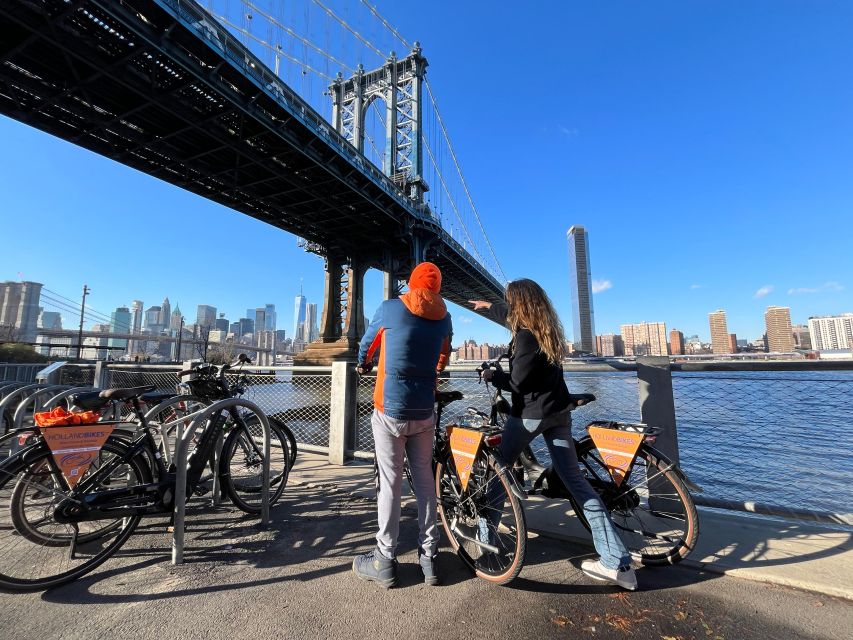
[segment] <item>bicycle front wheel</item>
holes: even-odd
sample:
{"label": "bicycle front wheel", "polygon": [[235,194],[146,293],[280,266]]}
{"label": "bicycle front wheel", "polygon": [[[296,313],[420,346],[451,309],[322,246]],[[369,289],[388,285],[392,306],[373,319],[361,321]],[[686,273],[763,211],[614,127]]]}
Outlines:
{"label": "bicycle front wheel", "polygon": [[[261,509],[262,468],[263,456],[263,430],[257,417],[251,416],[234,426],[227,437],[223,446],[219,472],[223,486],[231,499],[238,508],[247,513],[260,513]],[[286,485],[291,464],[287,435],[274,422],[270,421],[270,488],[269,499],[270,505],[274,504],[281,496]]]}
{"label": "bicycle front wheel", "polygon": [[[648,566],[674,564],[686,557],[695,546],[699,531],[698,512],[686,486],[672,464],[664,461],[654,449],[644,444],[640,447],[635,461],[626,480],[617,486],[605,465],[600,454],[591,439],[585,438],[576,446],[581,472],[600,495],[622,540],[636,562]],[[579,504],[571,497],[572,505],[582,524],[589,530],[589,525]]]}
{"label": "bicycle front wheel", "polygon": [[508,471],[500,461],[490,454],[482,454],[474,461],[467,486],[463,491],[452,456],[449,452],[436,466],[435,477],[439,517],[452,547],[467,566],[480,578],[498,584],[507,584],[519,574],[523,566],[526,549],[527,533],[525,515],[520,501],[512,491]]}
{"label": "bicycle front wheel", "polygon": [[[69,524],[57,523],[53,516],[55,508],[68,495],[46,444],[40,444],[37,451],[28,450],[25,462],[21,455],[10,458],[0,466],[0,588],[10,591],[31,591],[52,588],[72,581],[95,569],[117,551],[131,535],[140,521],[140,517],[114,518]],[[144,457],[137,455],[118,467],[90,490],[94,492],[127,487],[150,482],[150,470]],[[126,452],[126,447],[114,439],[103,446],[98,458],[83,478],[90,476],[103,465]]]}

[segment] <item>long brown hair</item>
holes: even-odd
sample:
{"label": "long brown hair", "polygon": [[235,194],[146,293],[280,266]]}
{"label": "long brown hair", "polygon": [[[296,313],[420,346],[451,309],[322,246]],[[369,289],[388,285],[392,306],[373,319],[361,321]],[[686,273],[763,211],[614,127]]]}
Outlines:
{"label": "long brown hair", "polygon": [[563,327],[550,299],[540,285],[529,279],[520,279],[508,283],[506,290],[506,299],[508,307],[507,321],[514,336],[520,329],[529,329],[539,344],[540,350],[553,364],[560,364],[565,350],[565,340]]}

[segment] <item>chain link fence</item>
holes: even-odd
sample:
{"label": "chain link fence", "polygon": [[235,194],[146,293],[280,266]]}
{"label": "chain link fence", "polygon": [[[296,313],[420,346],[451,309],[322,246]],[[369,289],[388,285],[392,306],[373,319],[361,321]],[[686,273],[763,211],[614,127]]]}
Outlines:
{"label": "chain link fence", "polygon": [[243,397],[257,404],[271,417],[285,422],[293,432],[299,444],[314,449],[328,448],[329,440],[331,382],[331,372],[305,372],[297,370],[275,370],[268,373],[253,373],[248,376],[248,387]]}
{"label": "chain link fence", "polygon": [[135,387],[153,385],[158,391],[174,393],[180,380],[177,375],[179,369],[160,367],[144,367],[120,365],[111,365],[109,369],[109,375],[106,383],[107,387]]}
{"label": "chain link fence", "polygon": [[853,498],[850,480],[853,476],[853,450],[848,442],[853,414],[853,372],[800,372],[796,374],[767,372],[740,372],[736,374],[696,373],[673,373],[673,381],[681,465],[693,481],[703,487],[707,495],[726,500],[761,502],[816,511],[848,511]]}

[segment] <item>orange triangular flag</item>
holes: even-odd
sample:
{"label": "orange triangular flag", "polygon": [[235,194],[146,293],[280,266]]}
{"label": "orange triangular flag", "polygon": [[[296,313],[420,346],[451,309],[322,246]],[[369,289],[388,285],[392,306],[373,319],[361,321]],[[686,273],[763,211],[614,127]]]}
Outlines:
{"label": "orange triangular flag", "polygon": [[43,429],[41,433],[48,445],[57,464],[70,487],[74,487],[96,459],[107,438],[111,435],[115,425],[105,424],[89,424],[91,425],[57,426]]}
{"label": "orange triangular flag", "polygon": [[461,428],[457,426],[447,427],[450,432],[450,446],[463,492],[467,487],[473,463],[477,456],[480,446],[482,442],[483,434],[477,431]]}
{"label": "orange triangular flag", "polygon": [[589,427],[588,431],[617,487],[621,484],[635,458],[636,454],[643,439],[643,434],[599,427]]}

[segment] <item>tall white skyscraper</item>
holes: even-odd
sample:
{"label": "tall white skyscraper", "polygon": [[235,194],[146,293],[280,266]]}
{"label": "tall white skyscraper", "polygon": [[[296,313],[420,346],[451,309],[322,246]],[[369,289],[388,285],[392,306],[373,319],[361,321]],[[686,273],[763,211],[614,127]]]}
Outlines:
{"label": "tall white skyscraper", "polygon": [[306,297],[301,293],[295,297],[294,314],[294,322],[293,333],[292,335],[294,340],[305,340],[308,338],[301,333],[305,321],[306,313]]}
{"label": "tall white skyscraper", "polygon": [[567,233],[570,275],[570,288],[572,303],[573,339],[574,349],[593,354],[596,350],[589,250],[587,234],[583,226],[573,225]]}

